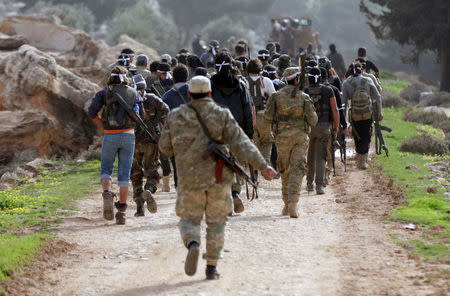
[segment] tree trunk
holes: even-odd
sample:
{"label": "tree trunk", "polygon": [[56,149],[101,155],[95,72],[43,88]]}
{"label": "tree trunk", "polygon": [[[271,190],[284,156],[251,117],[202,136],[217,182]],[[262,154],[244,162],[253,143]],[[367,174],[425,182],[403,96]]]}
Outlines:
{"label": "tree trunk", "polygon": [[441,42],[441,47],[439,53],[441,65],[441,72],[440,91],[450,92],[450,38],[444,38]]}

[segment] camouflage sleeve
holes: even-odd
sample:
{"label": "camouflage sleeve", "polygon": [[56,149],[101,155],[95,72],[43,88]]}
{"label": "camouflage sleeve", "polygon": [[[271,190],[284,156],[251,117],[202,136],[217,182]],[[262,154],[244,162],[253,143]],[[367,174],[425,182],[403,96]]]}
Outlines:
{"label": "camouflage sleeve", "polygon": [[164,121],[168,114],[170,110],[168,105],[166,103],[162,102],[161,108],[162,112],[161,118],[161,122],[165,122]]}
{"label": "camouflage sleeve", "polygon": [[269,124],[273,124],[274,122],[276,112],[275,95],[276,94],[272,94],[269,98],[266,105],[266,109],[264,113],[264,117],[265,121],[269,123]]}
{"label": "camouflage sleeve", "polygon": [[159,147],[160,151],[164,156],[168,157],[172,157],[174,154],[171,138],[169,125],[170,117],[170,113],[165,124],[159,140]]}
{"label": "camouflage sleeve", "polygon": [[223,136],[224,142],[228,144],[233,155],[238,159],[244,159],[254,166],[255,170],[261,170],[267,167],[267,164],[264,158],[259,151],[257,147],[253,144],[249,138],[239,126],[233,117],[230,111],[226,110],[224,113],[224,121],[225,125],[223,131]]}
{"label": "camouflage sleeve", "polygon": [[318,117],[313,104],[308,95],[304,94],[305,107],[304,109],[305,113],[305,117],[307,121],[307,122],[310,126],[314,126],[316,125],[318,121]]}

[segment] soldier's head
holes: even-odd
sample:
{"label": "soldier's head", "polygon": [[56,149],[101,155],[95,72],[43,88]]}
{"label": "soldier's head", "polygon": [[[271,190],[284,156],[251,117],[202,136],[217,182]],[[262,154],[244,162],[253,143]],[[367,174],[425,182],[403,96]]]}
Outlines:
{"label": "soldier's head", "polygon": [[132,77],[132,87],[136,90],[142,95],[144,94],[147,87],[146,81],[145,80],[141,74],[137,74]]}
{"label": "soldier's head", "polygon": [[270,54],[268,50],[264,49],[263,50],[259,50],[258,53],[258,59],[262,62],[268,62],[270,58]]}
{"label": "soldier's head", "polygon": [[135,53],[132,49],[128,48],[124,48],[123,50],[122,48],[121,54],[123,54],[127,55],[130,59],[130,63],[132,63],[135,55]]}
{"label": "soldier's head", "polygon": [[324,68],[328,70],[331,68],[331,61],[326,57],[320,57],[318,61],[319,66]]}
{"label": "soldier's head", "polygon": [[360,62],[354,62],[350,64],[348,69],[347,72],[347,77],[350,76],[359,76],[362,72],[362,66]]}
{"label": "soldier's head", "polygon": [[285,69],[283,73],[283,78],[287,83],[289,85],[296,85],[298,82],[298,78],[301,73],[300,69],[297,67],[289,67]]}
{"label": "soldier's head", "polygon": [[229,74],[231,69],[232,64],[232,60],[231,55],[225,52],[220,52],[215,58],[215,66],[219,74]]}
{"label": "soldier's head", "polygon": [[157,73],[158,67],[160,63],[159,61],[155,61],[151,63],[149,68],[151,73],[156,76],[157,76]]}
{"label": "soldier's head", "polygon": [[365,59],[361,58],[357,58],[355,61],[355,62],[359,62],[361,64],[362,68],[362,70],[365,70],[366,68],[366,63]]}
{"label": "soldier's head", "polygon": [[187,58],[187,66],[192,69],[194,70],[198,67],[202,67],[204,66],[200,59],[197,55],[189,55]]}
{"label": "soldier's head", "polygon": [[158,66],[157,74],[160,79],[165,79],[167,78],[167,74],[171,71],[170,65],[167,63],[160,63]]}
{"label": "soldier's head", "polygon": [[189,96],[192,100],[199,99],[212,96],[211,95],[211,85],[210,81],[207,77],[203,76],[194,76],[190,81],[189,83],[189,87],[188,92]]}
{"label": "soldier's head", "polygon": [[206,68],[202,67],[197,67],[199,68],[196,68],[194,72],[194,76],[203,76],[208,77],[208,73]]}
{"label": "soldier's head", "polygon": [[130,85],[130,81],[127,75],[128,72],[126,68],[119,66],[115,66],[112,70],[107,82],[108,85],[119,84]]}
{"label": "soldier's head", "polygon": [[249,60],[246,56],[241,56],[237,58],[236,57],[235,61],[238,62],[239,66],[242,71],[245,71],[247,67]]}
{"label": "soldier's head", "polygon": [[220,47],[219,42],[216,40],[212,40],[209,44],[209,52],[211,52],[215,57],[217,53],[217,51]]}
{"label": "soldier's head", "polygon": [[170,65],[172,69],[176,67],[178,64],[178,60],[176,58],[172,58],[170,64]]}
{"label": "soldier's head", "polygon": [[308,76],[308,80],[310,85],[315,85],[320,83],[321,79],[321,72],[319,68],[315,67],[309,70],[307,76]]}
{"label": "soldier's head", "polygon": [[248,63],[246,69],[247,73],[250,75],[259,75],[262,69],[262,65],[260,60],[258,59],[251,59]]}
{"label": "soldier's head", "polygon": [[321,78],[321,82],[323,82],[323,83],[327,81],[328,79],[328,70],[326,68],[320,67]]}
{"label": "soldier's head", "polygon": [[246,52],[245,47],[241,44],[237,44],[234,49],[235,49],[235,56],[237,57],[244,56]]}
{"label": "soldier's head", "polygon": [[308,60],[305,65],[306,71],[307,72],[308,72],[313,68],[314,68],[318,67],[318,65],[316,61],[312,60]]}
{"label": "soldier's head", "polygon": [[285,69],[291,66],[291,59],[289,55],[285,54],[283,54],[277,59],[279,60],[278,64],[278,68],[283,69]]}
{"label": "soldier's head", "polygon": [[331,53],[335,53],[336,52],[336,48],[335,44],[330,44],[329,47]]}
{"label": "soldier's head", "polygon": [[267,77],[272,80],[277,79],[277,74],[276,67],[272,65],[268,64],[270,65],[266,65],[263,70],[263,76]]}
{"label": "soldier's head", "polygon": [[188,49],[184,48],[183,48],[179,50],[178,54],[189,54],[189,53]]}
{"label": "soldier's head", "polygon": [[187,82],[189,75],[189,74],[188,70],[186,66],[182,64],[181,64],[173,68],[172,72],[174,83],[183,83]]}
{"label": "soldier's head", "polygon": [[188,55],[183,53],[182,54],[178,54],[177,57],[178,63],[182,64],[187,65],[187,59]]}
{"label": "soldier's head", "polygon": [[148,65],[148,61],[149,61],[148,57],[144,54],[140,54],[142,55],[138,55],[136,59],[136,66],[147,67]]}
{"label": "soldier's head", "polygon": [[172,57],[168,54],[163,54],[161,57],[161,62],[164,63],[170,63],[172,59]]}
{"label": "soldier's head", "polygon": [[117,63],[119,66],[128,67],[130,66],[130,58],[129,56],[125,54],[122,54],[118,56]]}
{"label": "soldier's head", "polygon": [[357,52],[358,56],[358,57],[362,58],[366,58],[367,54],[367,52],[366,48],[362,47],[360,48],[359,48]]}

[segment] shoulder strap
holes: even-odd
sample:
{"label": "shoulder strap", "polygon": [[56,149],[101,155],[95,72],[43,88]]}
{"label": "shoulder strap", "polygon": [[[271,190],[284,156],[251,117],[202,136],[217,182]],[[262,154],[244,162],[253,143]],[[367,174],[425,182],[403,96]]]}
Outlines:
{"label": "shoulder strap", "polygon": [[178,93],[178,94],[183,101],[185,103],[187,103],[188,102],[179,89],[175,87],[172,88]]}
{"label": "shoulder strap", "polygon": [[195,113],[198,120],[205,134],[210,140],[215,142],[212,137],[208,129],[202,119],[197,109],[190,103],[186,105],[192,109]]}

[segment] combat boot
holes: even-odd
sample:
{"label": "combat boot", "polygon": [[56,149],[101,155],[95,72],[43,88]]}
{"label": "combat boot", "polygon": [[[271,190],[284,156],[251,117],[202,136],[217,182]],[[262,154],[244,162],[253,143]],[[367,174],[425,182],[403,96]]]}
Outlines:
{"label": "combat boot", "polygon": [[196,241],[192,241],[191,243],[190,241],[188,248],[188,253],[185,262],[185,273],[190,276],[193,276],[196,272],[198,263],[199,251],[200,253],[199,245]]}
{"label": "combat boot", "polygon": [[297,202],[290,202],[288,206],[289,214],[290,217],[293,218],[298,218],[299,214],[298,213]]}
{"label": "combat boot", "polygon": [[114,218],[114,200],[116,196],[114,193],[108,190],[106,190],[102,193],[103,201],[103,215],[104,219],[109,220],[113,220]]}
{"label": "combat boot", "polygon": [[163,182],[162,191],[165,192],[170,192],[170,176],[163,176],[162,180]]}
{"label": "combat boot", "polygon": [[240,197],[239,193],[237,191],[233,191],[232,194],[234,208],[234,212],[236,213],[240,213],[244,211],[244,206],[241,198]]}
{"label": "combat boot", "polygon": [[368,158],[368,154],[363,154],[361,155],[360,168],[364,170],[368,169],[368,162],[367,164]]}
{"label": "combat boot", "polygon": [[285,204],[282,210],[282,216],[287,216],[289,215],[289,211],[288,206],[289,205]]}
{"label": "combat boot", "polygon": [[115,217],[116,219],[116,224],[121,225],[125,225],[126,221],[126,214],[127,204],[125,203],[123,204],[116,201],[115,206],[117,210]]}
{"label": "combat boot", "polygon": [[134,199],[136,203],[137,209],[135,214],[133,215],[136,217],[138,217],[145,216],[144,209],[144,205],[145,199],[141,196],[139,196]]}
{"label": "combat boot", "polygon": [[312,184],[307,184],[306,190],[308,191],[306,192],[310,192],[314,191],[314,184],[310,183]]}
{"label": "combat boot", "polygon": [[145,190],[144,193],[144,198],[147,203],[147,208],[150,213],[156,213],[157,211],[157,206],[156,202],[154,198],[150,192],[151,191]]}
{"label": "combat boot", "polygon": [[316,192],[318,195],[322,195],[325,194],[324,190],[324,186],[320,185],[317,185],[316,188]]}
{"label": "combat boot", "polygon": [[146,183],[144,187],[144,189],[150,191],[150,193],[154,194],[157,190],[157,186],[151,183]]}
{"label": "combat boot", "polygon": [[216,266],[211,265],[207,265],[205,273],[206,275],[206,279],[209,280],[215,280],[219,279],[220,275],[217,270]]}

